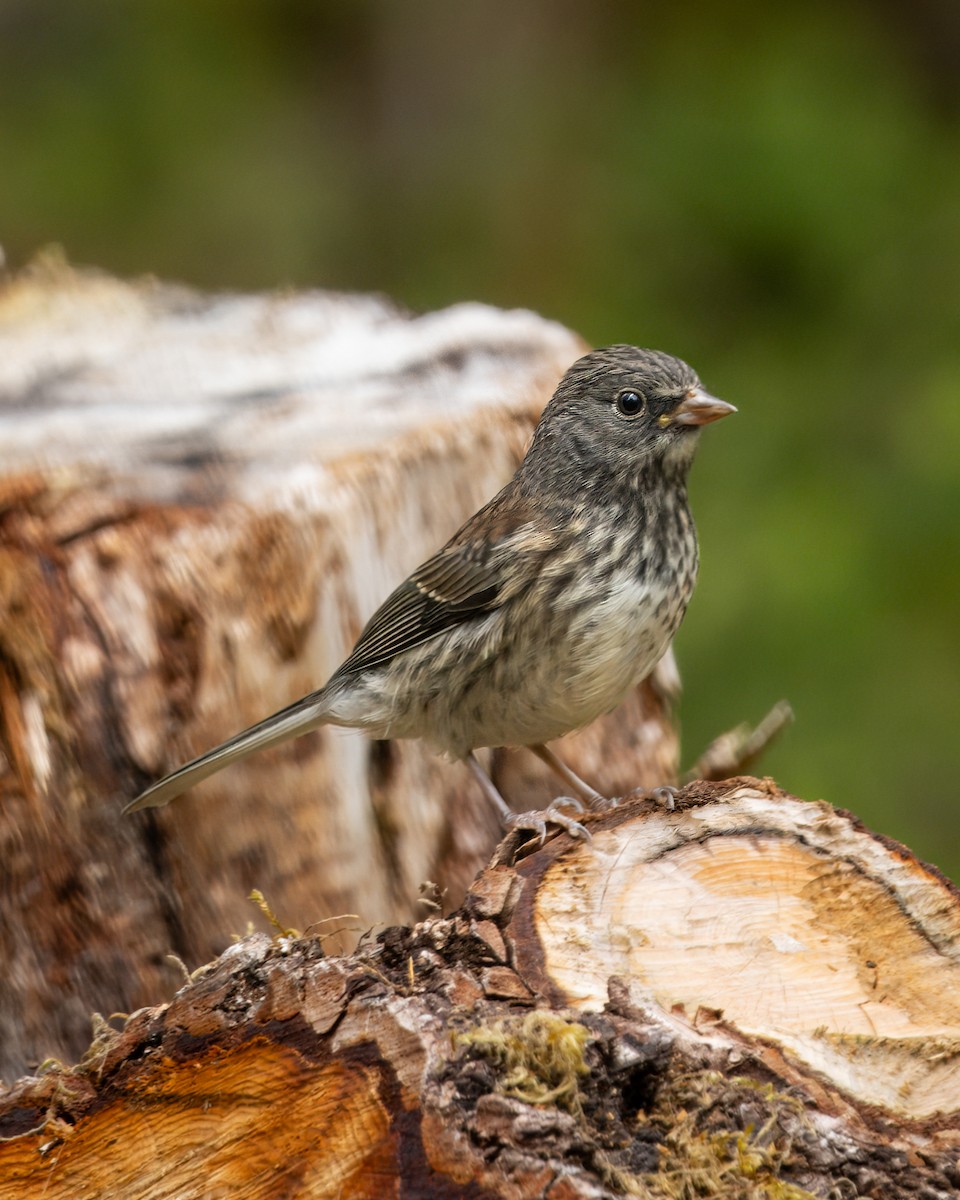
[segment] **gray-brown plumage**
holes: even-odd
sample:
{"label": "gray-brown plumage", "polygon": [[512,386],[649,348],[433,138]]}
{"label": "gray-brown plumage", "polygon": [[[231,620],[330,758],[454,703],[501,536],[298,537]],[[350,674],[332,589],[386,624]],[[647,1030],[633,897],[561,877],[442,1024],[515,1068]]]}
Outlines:
{"label": "gray-brown plumage", "polygon": [[465,759],[502,815],[542,833],[545,819],[581,833],[583,826],[559,812],[513,815],[471,754],[478,746],[529,745],[588,801],[600,797],[562,765],[543,743],[588,724],[617,705],[660,659],[682,619],[697,575],[698,550],[685,484],[701,426],[736,410],[707,394],[688,365],[664,353],[620,345],[588,353],[568,370],[541,416],[529,450],[511,482],[390,595],[364,628],[352,652],[323,687],[234,737],[148,788],[126,811],[163,804],[240,757],[327,724],[361,728],[378,738],[420,737],[451,757]]}

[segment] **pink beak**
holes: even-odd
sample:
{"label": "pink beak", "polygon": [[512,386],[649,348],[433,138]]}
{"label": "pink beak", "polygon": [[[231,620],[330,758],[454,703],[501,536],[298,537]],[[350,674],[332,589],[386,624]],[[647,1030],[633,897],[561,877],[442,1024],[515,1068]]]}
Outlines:
{"label": "pink beak", "polygon": [[713,396],[698,387],[689,390],[679,405],[669,414],[665,415],[666,419],[661,418],[662,424],[674,424],[696,426],[706,425],[738,411],[734,406]]}

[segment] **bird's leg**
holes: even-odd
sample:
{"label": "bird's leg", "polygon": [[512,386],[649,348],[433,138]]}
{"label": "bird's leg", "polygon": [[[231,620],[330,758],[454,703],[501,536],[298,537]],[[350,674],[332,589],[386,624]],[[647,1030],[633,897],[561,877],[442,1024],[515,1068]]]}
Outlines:
{"label": "bird's leg", "polygon": [[[598,811],[615,807],[620,803],[617,798],[608,798],[603,796],[578,776],[545,744],[536,744],[528,747],[586,802],[591,810]],[[653,800],[666,809],[672,811],[675,805],[676,788],[669,785],[664,785],[642,792],[645,797]],[[572,801],[572,797],[556,799],[555,804]]]}
{"label": "bird's leg", "polygon": [[465,761],[485,795],[497,811],[502,821],[506,823],[513,814],[513,812],[496,787],[492,780],[471,751],[467,755]]}
{"label": "bird's leg", "polygon": [[579,822],[551,806],[542,811],[532,811],[521,813],[514,812],[504,799],[490,777],[473,754],[469,752],[465,760],[472,773],[486,796],[497,810],[503,824],[512,829],[528,830],[538,836],[541,844],[545,841],[547,824],[556,825],[574,837],[591,838],[588,830]]}
{"label": "bird's leg", "polygon": [[[586,802],[590,807],[603,806],[606,802],[604,797],[575,773],[544,743],[527,746],[530,750],[548,766],[564,783],[578,794],[579,799]],[[568,797],[558,799],[571,800],[575,798]]]}

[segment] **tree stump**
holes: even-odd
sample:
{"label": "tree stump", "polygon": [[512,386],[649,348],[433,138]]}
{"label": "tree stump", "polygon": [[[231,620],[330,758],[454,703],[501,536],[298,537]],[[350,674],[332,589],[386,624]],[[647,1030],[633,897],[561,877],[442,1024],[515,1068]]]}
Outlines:
{"label": "tree stump", "polygon": [[194,975],[168,1004],[134,1013],[119,1032],[104,1025],[77,1070],[54,1068],[0,1098],[0,1195],[215,1198],[408,1196],[544,1198],[605,1197],[956,1197],[960,1188],[960,893],[934,869],[827,804],[802,802],[755,778],[686,787],[672,812],[642,800],[587,819],[593,836],[588,844],[560,836],[519,861],[497,863],[480,874],[456,913],[386,930],[346,958],[327,958],[319,938],[250,936]]}
{"label": "tree stump", "polygon": [[[372,743],[357,733],[327,729],[253,758],[197,788],[171,808],[120,820],[120,807],[168,769],[324,683],[381,599],[508,478],[557,379],[585,347],[573,333],[527,312],[503,312],[472,303],[417,317],[377,297],[314,293],[210,296],[150,281],[130,284],[48,260],[0,285],[0,911],[0,1075],[7,1078],[50,1055],[76,1059],[89,1039],[89,1012],[136,1008],[169,991],[178,975],[171,954],[196,967],[249,925],[248,892],[259,887],[285,919],[302,922],[354,911],[368,924],[411,919],[421,883],[432,879],[456,904],[500,834],[464,767],[441,762],[418,744]],[[646,685],[616,714],[567,742],[570,765],[609,793],[670,780],[677,770],[677,740],[665,701]],[[502,790],[521,808],[536,807],[550,795],[537,762],[503,752],[492,765]]]}

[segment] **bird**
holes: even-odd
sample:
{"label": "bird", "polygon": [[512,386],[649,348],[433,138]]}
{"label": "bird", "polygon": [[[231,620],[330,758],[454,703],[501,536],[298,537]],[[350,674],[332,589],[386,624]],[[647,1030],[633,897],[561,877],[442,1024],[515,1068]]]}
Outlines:
{"label": "bird", "polygon": [[[549,824],[587,838],[587,828],[565,809],[604,808],[610,801],[568,768],[547,744],[615,709],[634,686],[647,677],[668,649],[686,610],[698,574],[698,543],[685,485],[702,427],[738,410],[704,390],[696,373],[682,360],[660,351],[619,344],[588,352],[568,368],[541,414],[527,451],[511,481],[390,594],[365,625],[352,651],[324,685],[166,775],[127,805],[124,813],[163,805],[240,758],[326,725],[358,728],[378,739],[420,738],[446,757],[464,761],[505,824],[543,836]],[[516,813],[474,756],[479,747],[528,746],[576,795],[559,797],[543,811]]]}

